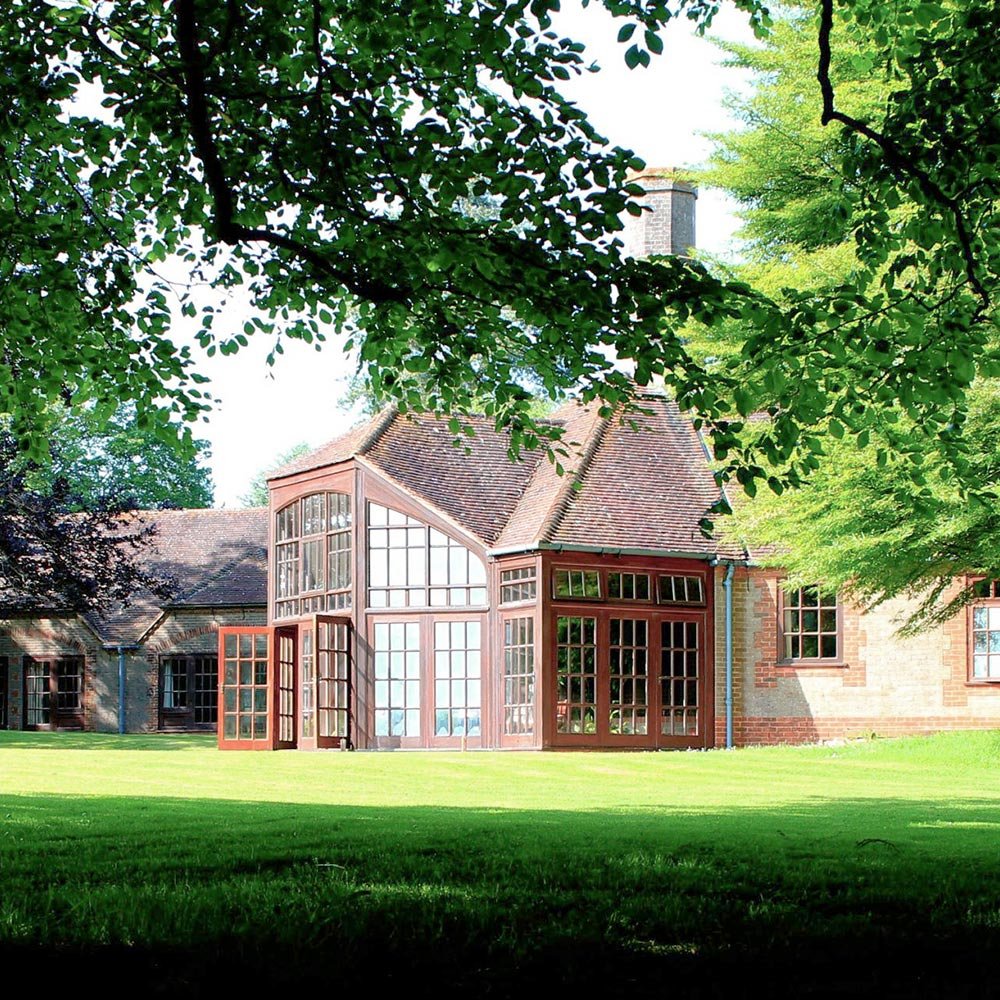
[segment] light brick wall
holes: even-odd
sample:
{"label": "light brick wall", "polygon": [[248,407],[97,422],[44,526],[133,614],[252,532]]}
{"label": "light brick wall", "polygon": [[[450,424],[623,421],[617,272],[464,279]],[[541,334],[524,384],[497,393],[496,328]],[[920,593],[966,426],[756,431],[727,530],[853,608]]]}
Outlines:
{"label": "light brick wall", "polygon": [[[797,743],[860,736],[923,733],[946,729],[1000,728],[1000,685],[969,684],[967,656],[968,617],[964,611],[944,625],[907,638],[898,636],[898,625],[907,610],[906,601],[891,602],[866,614],[847,604],[842,609],[841,657],[837,666],[795,666],[782,663],[779,656],[778,601],[779,574],[772,571],[740,569],[734,579],[734,742],[738,745],[762,743]],[[720,572],[717,578],[718,595],[716,679],[717,703],[716,745],[722,745],[725,725],[724,700],[723,595]]]}

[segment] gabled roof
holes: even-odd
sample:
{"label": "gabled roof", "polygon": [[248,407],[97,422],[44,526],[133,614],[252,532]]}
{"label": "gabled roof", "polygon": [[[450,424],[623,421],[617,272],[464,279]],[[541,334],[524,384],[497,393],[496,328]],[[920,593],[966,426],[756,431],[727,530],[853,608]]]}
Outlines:
{"label": "gabled roof", "polygon": [[572,493],[551,524],[548,539],[554,545],[580,545],[720,555],[719,542],[703,535],[699,525],[721,493],[713,476],[704,446],[690,420],[665,395],[642,394],[638,401],[643,412],[619,415],[597,430],[597,438],[582,478],[582,488]]}
{"label": "gabled roof", "polygon": [[128,606],[117,608],[104,615],[87,615],[87,621],[105,643],[135,643],[154,626],[166,608],[256,606],[266,606],[267,541],[268,513],[265,508],[240,510],[202,509],[142,512],[143,521],[156,527],[151,547],[140,552],[145,568],[172,581],[175,590],[171,599],[163,602],[146,590],[135,593]]}
{"label": "gabled roof", "polygon": [[550,419],[561,428],[568,454],[562,461],[563,475],[538,451],[525,453],[518,462],[509,457],[509,439],[484,418],[466,419],[476,432],[458,445],[446,419],[422,415],[401,415],[392,408],[279,470],[270,481],[357,457],[495,549],[574,546],[699,555],[743,555],[701,535],[700,522],[720,496],[702,444],[691,423],[665,394],[651,391],[638,394],[639,411],[602,418],[596,404],[566,403]]}

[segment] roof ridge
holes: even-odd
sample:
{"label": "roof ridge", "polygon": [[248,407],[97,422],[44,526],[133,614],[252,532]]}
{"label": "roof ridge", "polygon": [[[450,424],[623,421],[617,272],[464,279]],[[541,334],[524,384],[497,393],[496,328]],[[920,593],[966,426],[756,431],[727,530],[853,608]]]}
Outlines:
{"label": "roof ridge", "polygon": [[389,403],[372,422],[371,430],[361,441],[355,450],[355,456],[363,456],[375,446],[391,425],[400,412],[395,403]]}
{"label": "roof ridge", "polygon": [[582,484],[610,424],[610,417],[601,417],[598,410],[597,419],[588,441],[582,452],[579,465],[575,471],[572,480],[564,480],[544,520],[539,536],[539,541],[549,541],[558,529],[576,492],[574,488],[577,481]]}

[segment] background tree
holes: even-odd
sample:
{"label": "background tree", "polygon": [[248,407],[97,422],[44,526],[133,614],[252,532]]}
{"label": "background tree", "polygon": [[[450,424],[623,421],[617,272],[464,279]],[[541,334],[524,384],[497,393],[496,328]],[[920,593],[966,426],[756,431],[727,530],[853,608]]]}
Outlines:
{"label": "background tree", "polygon": [[246,507],[266,507],[269,503],[269,493],[267,485],[267,479],[280,468],[297,458],[314,449],[306,442],[299,442],[280,454],[266,467],[259,470],[250,481],[247,491],[240,498],[241,503]]}
{"label": "background tree", "polygon": [[141,554],[154,537],[154,528],[139,516],[105,499],[80,513],[82,499],[65,476],[43,473],[23,458],[12,435],[4,430],[0,432],[0,465],[6,471],[0,479],[0,607],[6,612],[44,608],[49,610],[100,611],[128,602],[136,590],[144,588],[163,598],[170,595],[170,582],[144,571]]}
{"label": "background tree", "polygon": [[181,453],[148,428],[140,429],[134,405],[125,404],[106,421],[98,421],[92,408],[70,410],[58,405],[53,411],[50,427],[51,461],[34,471],[34,483],[40,487],[60,479],[65,480],[67,501],[73,510],[84,511],[99,508],[113,498],[114,504],[122,509],[197,508],[212,506],[213,490],[209,470],[202,464],[209,456],[207,441],[193,440],[191,450]]}
{"label": "background tree", "polygon": [[[911,629],[951,614],[968,593],[953,597],[954,578],[1000,566],[1000,524],[995,513],[1000,440],[993,417],[1000,395],[997,380],[978,377],[967,389],[967,416],[946,425],[922,422],[904,392],[868,414],[864,432],[852,437],[840,417],[820,413],[804,444],[815,452],[816,466],[799,489],[786,492],[777,476],[771,482],[776,489],[739,502],[725,529],[750,543],[760,561],[787,569],[791,586],[823,581],[869,605],[902,595],[919,594],[921,599],[909,622]],[[816,17],[806,10],[785,12],[763,47],[725,46],[733,64],[754,72],[758,84],[750,95],[731,100],[742,128],[715,137],[716,150],[702,180],[728,191],[741,202],[745,259],[737,275],[775,300],[794,303],[842,286],[867,266],[868,245],[856,238],[857,214],[866,201],[865,177],[843,172],[851,136],[823,127],[821,94],[814,63]],[[692,330],[691,350],[711,369],[741,381],[740,402],[745,411],[775,409],[800,390],[797,384],[779,381],[774,368],[755,369],[748,345],[758,334],[733,320],[710,330]],[[886,102],[887,82],[871,73],[876,51],[872,39],[840,47],[835,67],[841,104],[855,118],[869,117]],[[873,358],[889,353],[889,345],[927,333],[884,324],[884,341],[868,345]],[[901,202],[887,212],[888,228],[905,232],[915,208]],[[842,311],[818,326],[817,337],[846,320]],[[880,282],[891,283],[893,266],[887,261],[878,270]],[[770,420],[750,425],[763,435],[769,432]],[[886,384],[892,383],[892,362],[886,357]]]}

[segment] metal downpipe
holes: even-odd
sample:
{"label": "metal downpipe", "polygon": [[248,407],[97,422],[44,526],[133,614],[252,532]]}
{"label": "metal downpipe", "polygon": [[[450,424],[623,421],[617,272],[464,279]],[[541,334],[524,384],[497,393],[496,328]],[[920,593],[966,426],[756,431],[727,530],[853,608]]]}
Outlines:
{"label": "metal downpipe", "polygon": [[724,592],[725,650],[725,746],[728,750],[733,747],[733,610],[732,585],[735,569],[735,562],[729,562],[723,582]]}

